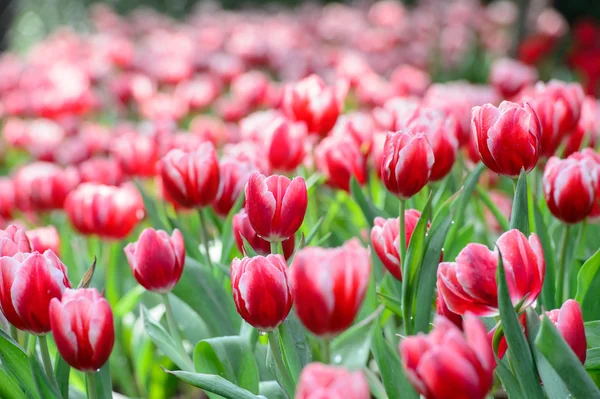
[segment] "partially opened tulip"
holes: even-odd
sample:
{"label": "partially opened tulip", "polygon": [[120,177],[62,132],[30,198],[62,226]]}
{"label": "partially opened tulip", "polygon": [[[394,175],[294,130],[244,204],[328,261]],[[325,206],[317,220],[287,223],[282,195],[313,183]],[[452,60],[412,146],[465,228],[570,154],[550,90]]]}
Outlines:
{"label": "partially opened tulip", "polygon": [[14,225],[10,225],[4,230],[0,230],[0,256],[12,256],[20,252],[27,253],[32,251],[32,247],[29,239],[25,231]]}
{"label": "partially opened tulip", "polygon": [[318,168],[321,173],[326,176],[328,185],[335,188],[350,192],[350,181],[353,176],[360,185],[364,184],[367,179],[367,170],[366,159],[359,147],[352,139],[347,137],[332,136],[324,139],[318,144],[315,150],[315,160]]}
{"label": "partially opened tulip", "polygon": [[51,329],[58,350],[63,359],[72,367],[84,372],[96,372],[107,362],[112,351],[115,339],[114,323],[112,311],[108,302],[93,288],[86,289],[66,289],[61,298],[53,298],[50,303],[49,310]]}
{"label": "partially opened tulip", "polygon": [[364,374],[360,371],[350,371],[341,367],[331,366],[319,363],[311,363],[304,368],[300,376],[295,396],[295,399],[368,399],[371,397],[368,383]]}
{"label": "partially opened tulip", "polygon": [[[246,210],[243,207],[238,213],[233,216],[232,223],[232,233],[234,236],[237,248],[240,252],[245,253],[244,246],[244,238],[255,252],[260,255],[267,256],[271,251],[271,247],[269,241],[265,240],[258,235],[250,223]],[[287,259],[293,254],[295,246],[295,241],[293,236],[292,236],[282,242],[283,255]]]}
{"label": "partially opened tulip", "polygon": [[81,182],[90,182],[108,185],[112,185],[117,186],[123,182],[124,178],[123,172],[118,162],[111,158],[92,158],[81,163],[78,168]]}

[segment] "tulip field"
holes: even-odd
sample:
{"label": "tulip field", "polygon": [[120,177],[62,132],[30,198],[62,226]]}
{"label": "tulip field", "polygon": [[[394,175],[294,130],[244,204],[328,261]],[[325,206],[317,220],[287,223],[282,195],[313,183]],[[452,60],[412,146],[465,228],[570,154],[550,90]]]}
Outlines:
{"label": "tulip field", "polygon": [[531,399],[600,398],[600,101],[600,25],[592,20],[569,21],[542,1],[514,2],[498,0],[485,5],[473,0],[421,1],[411,5],[385,0],[351,5],[334,4],[228,11],[204,2],[180,21],[143,7],[123,16],[104,4],[89,7],[85,32],[62,26],[28,48],[15,48],[0,55],[0,399],[138,398],[233,399]]}

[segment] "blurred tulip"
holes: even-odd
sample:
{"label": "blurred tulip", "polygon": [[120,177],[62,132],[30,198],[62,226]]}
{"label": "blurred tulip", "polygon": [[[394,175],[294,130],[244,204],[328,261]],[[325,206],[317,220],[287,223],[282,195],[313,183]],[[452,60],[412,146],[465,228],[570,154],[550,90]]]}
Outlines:
{"label": "blurred tulip", "polygon": [[32,246],[29,239],[24,230],[14,225],[10,225],[5,229],[0,231],[0,256],[13,256],[20,252],[27,253],[32,251]]}
{"label": "blurred tulip", "polygon": [[274,175],[267,177],[258,172],[254,172],[250,175],[246,189],[246,209],[250,223],[259,236],[268,241],[273,242],[283,241],[293,236],[300,227],[304,219],[308,202],[306,185],[303,177],[296,177],[292,180],[280,175]]}
{"label": "blurred tulip", "polygon": [[268,157],[272,170],[287,172],[292,172],[301,164],[304,159],[305,153],[305,139],[307,135],[306,125],[303,123],[297,123],[291,122],[283,117],[276,117],[268,126],[266,130],[266,141]]}
{"label": "blurred tulip", "polygon": [[16,207],[16,199],[15,186],[12,179],[7,177],[0,177],[0,217],[5,218],[11,218]]}
{"label": "blurred tulip", "polygon": [[593,148],[595,147],[600,135],[600,103],[593,97],[587,95],[582,104],[581,115],[576,128],[573,131],[568,137],[565,149],[564,156],[568,156],[580,149],[581,145],[585,143],[588,147]]}
{"label": "blurred tulip", "polygon": [[569,299],[562,305],[560,309],[556,309],[546,312],[546,316],[550,319],[581,362],[584,365],[587,353],[587,343],[584,324],[581,307],[575,300]]}
{"label": "blurred tulip", "polygon": [[16,197],[16,203],[19,208],[24,211],[45,211],[62,208],[66,197],[79,183],[79,177],[77,171],[71,168],[63,169],[53,164],[44,162],[34,162],[23,167],[18,170],[14,177],[14,181]]}
{"label": "blurred tulip", "polygon": [[368,383],[364,375],[361,371],[349,371],[341,367],[330,366],[319,363],[310,363],[303,369],[299,379],[295,395],[295,399],[319,399],[323,398],[334,399],[368,399],[371,397]]}
{"label": "blurred tulip", "polygon": [[124,172],[131,176],[136,176],[147,177],[154,176],[156,172],[156,166],[159,160],[159,149],[155,138],[147,136],[140,135],[133,133],[129,133],[115,139],[111,148],[111,154],[116,158]]}
{"label": "blurred tulip", "polygon": [[122,170],[118,162],[112,158],[92,158],[81,163],[78,168],[81,182],[90,182],[108,185],[118,186],[124,179]]}
{"label": "blurred tulip", "polygon": [[113,348],[115,337],[113,314],[109,303],[98,292],[95,288],[66,289],[61,298],[53,298],[50,304],[49,311],[53,337],[61,357],[72,367],[84,372],[97,372],[108,360]]}
{"label": "blurred tulip", "polygon": [[542,129],[536,113],[528,103],[519,104],[503,101],[498,108],[490,104],[473,107],[472,128],[477,149],[483,163],[494,172],[512,178],[518,177],[522,168],[529,173],[536,165],[540,155],[542,136]]}
{"label": "blurred tulip", "polygon": [[212,207],[218,215],[227,216],[244,190],[250,175],[256,169],[254,165],[249,162],[242,162],[231,158],[222,160],[219,164],[220,178],[219,188],[215,199],[212,203]]}
{"label": "blurred tulip", "polygon": [[60,299],[65,289],[72,287],[67,277],[67,268],[53,252],[49,250],[42,254],[38,252],[28,253],[18,253],[14,257],[4,256],[0,258],[0,305],[5,316],[10,323],[19,329],[38,335],[50,332],[49,306],[51,299],[56,298]]}
{"label": "blurred tulip", "polygon": [[353,175],[360,185],[365,183],[367,179],[367,167],[365,157],[355,142],[347,137],[342,137],[332,136],[324,139],[316,146],[314,154],[318,170],[327,178],[327,184],[335,188],[350,192],[350,181]]}
{"label": "blurred tulip", "polygon": [[505,98],[510,99],[519,93],[522,89],[535,83],[538,78],[537,70],[533,67],[515,60],[508,58],[497,59],[492,65],[490,72],[489,81]]}
{"label": "blurred tulip", "polygon": [[[233,216],[232,223],[232,232],[234,236],[238,250],[243,253],[245,253],[244,244],[242,237],[246,240],[257,254],[265,256],[271,253],[271,249],[269,241],[265,240],[258,235],[250,223],[246,210],[243,207],[238,213]],[[293,254],[295,246],[295,241],[293,236],[292,236],[282,242],[282,247],[284,256],[287,260]]]}
{"label": "blurred tulip", "polygon": [[441,316],[443,316],[453,323],[460,329],[462,330],[463,326],[463,320],[462,316],[451,311],[448,307],[442,295],[438,293],[436,300],[436,313]]}
{"label": "blurred tulip", "polygon": [[437,274],[437,283],[438,291],[451,311],[460,315],[471,312],[479,316],[495,316],[499,314],[498,305],[496,276],[498,261],[498,250],[500,250],[506,274],[508,288],[513,305],[521,303],[521,310],[532,305],[540,294],[545,274],[545,262],[541,245],[537,235],[531,234],[528,239],[520,231],[513,229],[501,235],[497,242],[497,249],[490,251],[485,245],[474,243],[468,244],[458,255],[455,262],[444,262],[440,263]]}
{"label": "blurred tulip", "polygon": [[299,319],[308,330],[319,337],[330,338],[349,328],[355,318],[362,303],[368,285],[371,268],[369,252],[358,244],[354,242],[348,242],[343,247],[331,248],[307,247],[297,252],[290,270],[290,280],[294,297],[296,311]]}
{"label": "blurred tulip", "polygon": [[435,399],[457,399],[461,398],[484,399],[492,387],[495,364],[493,352],[483,323],[473,315],[467,314],[463,321],[464,334],[449,320],[440,316],[436,317],[433,330],[427,335],[421,334],[402,339],[400,343],[400,350],[403,366],[406,371],[408,379],[416,390],[426,398]]}
{"label": "blurred tulip", "polygon": [[185,258],[185,249],[183,236],[179,230],[175,229],[170,237],[166,231],[146,228],[142,232],[137,242],[129,243],[124,249],[124,251],[133,274],[138,283],[148,290],[154,292],[164,294],[170,292],[180,279],[183,270]]}
{"label": "blurred tulip", "polygon": [[393,71],[391,77],[391,83],[394,90],[395,94],[401,97],[413,96],[423,96],[427,89],[431,83],[431,78],[428,73],[412,66],[407,64],[400,66]]}
{"label": "blurred tulip", "polygon": [[181,205],[188,208],[205,206],[211,203],[216,197],[219,189],[220,177],[219,165],[216,152],[212,143],[204,143],[194,152],[186,153],[178,149],[171,150],[167,155],[162,158],[160,166],[160,173],[164,187],[171,197]]}
{"label": "blurred tulip", "polygon": [[43,254],[45,251],[50,250],[59,256],[60,256],[60,237],[57,229],[53,226],[49,226],[45,227],[39,227],[26,231],[27,238],[31,244],[31,250],[24,249],[18,252],[25,252],[36,251]]}
{"label": "blurred tulip", "polygon": [[293,299],[288,285],[287,266],[282,255],[267,255],[266,257],[260,256],[233,260],[230,271],[233,296],[237,311],[244,320],[254,327],[265,332],[273,331],[283,322],[291,310]]}
{"label": "blurred tulip", "polygon": [[231,84],[231,91],[234,97],[238,98],[251,107],[255,107],[266,102],[266,98],[268,93],[270,83],[268,77],[262,72],[256,70],[254,71],[247,72],[235,77]]}
{"label": "blurred tulip", "polygon": [[357,146],[363,154],[369,154],[371,150],[373,139],[375,132],[375,124],[370,114],[362,112],[356,112],[344,115],[339,118],[333,130],[333,136],[341,138],[349,138],[355,142]]}
{"label": "blurred tulip", "polygon": [[432,148],[424,133],[399,132],[393,133],[388,133],[384,146],[381,165],[381,177],[387,189],[393,194],[403,199],[408,199],[416,194],[428,183],[435,160]]}

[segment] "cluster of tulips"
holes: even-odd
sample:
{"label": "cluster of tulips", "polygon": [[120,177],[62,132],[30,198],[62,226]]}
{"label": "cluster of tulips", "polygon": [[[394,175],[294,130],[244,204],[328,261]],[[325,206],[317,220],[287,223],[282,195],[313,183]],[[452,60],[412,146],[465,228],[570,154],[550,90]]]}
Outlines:
{"label": "cluster of tulips", "polygon": [[[364,9],[338,5],[284,12],[228,12],[204,5],[183,24],[143,9],[123,18],[104,6],[90,13],[95,32],[85,35],[60,30],[22,56],[7,53],[0,58],[0,117],[2,121],[2,167],[6,175],[0,179],[0,398],[200,397],[242,399],[486,398],[507,395],[511,398],[600,398],[600,224],[600,142],[600,103],[577,83],[553,79],[542,83],[535,64],[567,35],[568,25],[555,10],[531,8],[528,18],[535,21],[518,51],[520,60],[506,57],[518,11],[512,2],[496,1],[485,7],[474,1],[424,2],[413,8],[385,0]],[[478,52],[486,85],[448,79],[467,73],[461,62]]]}

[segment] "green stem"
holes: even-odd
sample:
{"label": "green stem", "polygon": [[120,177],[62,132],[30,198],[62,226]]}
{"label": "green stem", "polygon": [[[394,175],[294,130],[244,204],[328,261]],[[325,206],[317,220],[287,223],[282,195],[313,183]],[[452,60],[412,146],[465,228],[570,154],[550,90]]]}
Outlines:
{"label": "green stem", "polygon": [[563,235],[562,240],[559,260],[558,267],[556,293],[556,303],[559,307],[563,302],[563,296],[564,288],[566,277],[565,273],[566,271],[566,258],[568,246],[569,237],[570,225],[566,225]]}
{"label": "green stem", "polygon": [[198,214],[200,222],[200,229],[201,239],[203,243],[205,250],[205,257],[210,268],[214,273],[214,267],[212,261],[210,257],[209,238],[207,223],[206,219],[203,214],[202,209],[198,209]]}
{"label": "green stem", "polygon": [[403,281],[402,293],[401,296],[404,331],[406,336],[410,335],[411,328],[410,323],[411,323],[410,316],[410,310],[405,301],[404,294],[407,287],[403,286],[408,283],[408,264],[406,261],[406,242],[405,215],[406,201],[403,199],[400,200],[399,215],[399,228],[400,264],[402,273]]}
{"label": "green stem", "polygon": [[165,307],[166,313],[167,322],[170,333],[173,339],[179,347],[182,352],[187,355],[187,353],[184,348],[182,339],[174,317],[172,308],[168,294],[163,294],[162,296]]}
{"label": "green stem", "polygon": [[10,324],[10,334],[13,339],[18,343],[18,331],[14,325]]}
{"label": "green stem", "polygon": [[30,334],[28,343],[27,344],[27,352],[30,354],[35,354],[36,350],[36,342],[37,336],[33,334]]}
{"label": "green stem", "polygon": [[276,242],[270,242],[271,255],[272,254],[278,254],[278,243]]}
{"label": "green stem", "polygon": [[54,373],[51,359],[48,347],[47,340],[47,335],[40,335],[39,337],[40,349],[42,357],[44,368],[47,375],[52,384],[56,387],[58,387]]}
{"label": "green stem", "polygon": [[281,351],[278,340],[274,332],[268,332],[268,339],[271,350],[272,355],[275,361],[276,366],[282,379],[284,386],[284,390],[287,394],[288,397],[293,397],[295,390],[295,384],[288,371],[284,363]]}
{"label": "green stem", "polygon": [[321,359],[324,364],[330,364],[331,360],[330,347],[331,342],[329,339],[325,338],[323,339],[322,340],[322,354]]}
{"label": "green stem", "polygon": [[402,199],[400,200],[399,215],[399,227],[400,257],[401,265],[403,270],[401,271],[404,273],[406,272],[405,267],[406,245],[405,217],[406,200]]}
{"label": "green stem", "polygon": [[90,373],[86,373],[86,382],[88,399],[96,399],[98,398],[97,394],[96,379],[96,372],[88,372]]}

